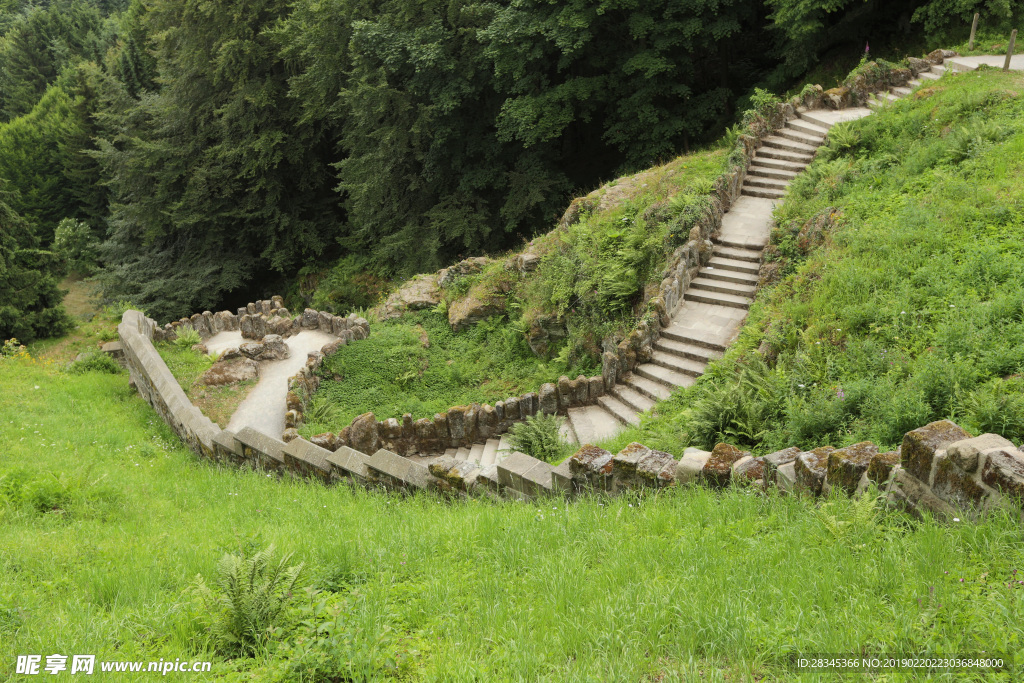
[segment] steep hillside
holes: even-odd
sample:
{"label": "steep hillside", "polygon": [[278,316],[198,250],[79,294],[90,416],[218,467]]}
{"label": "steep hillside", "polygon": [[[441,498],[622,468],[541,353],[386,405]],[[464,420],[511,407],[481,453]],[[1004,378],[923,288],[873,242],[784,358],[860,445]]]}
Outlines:
{"label": "steep hillside", "polygon": [[888,447],[898,443],[906,429],[942,418],[956,419],[975,432],[996,431],[1018,440],[1024,438],[1024,268],[1024,212],[1024,75],[987,69],[962,74],[952,73],[866,119],[832,130],[829,148],[796,180],[776,212],[777,223],[762,280],[763,290],[738,344],[695,385],[659,408],[660,416],[622,437],[673,448],[691,444],[709,446],[722,439],[767,451],[790,445],[832,443],[837,446],[867,439]]}

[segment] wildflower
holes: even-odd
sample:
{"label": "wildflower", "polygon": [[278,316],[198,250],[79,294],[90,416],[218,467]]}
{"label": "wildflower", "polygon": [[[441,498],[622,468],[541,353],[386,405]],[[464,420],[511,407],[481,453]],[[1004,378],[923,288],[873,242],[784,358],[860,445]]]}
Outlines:
{"label": "wildflower", "polygon": [[959,522],[961,521],[960,518],[954,517],[953,520],[955,522]]}
{"label": "wildflower", "polygon": [[845,395],[841,387],[841,386],[837,388],[837,396],[840,400],[844,400],[845,396]]}
{"label": "wildflower", "polygon": [[961,578],[959,580],[960,583],[963,583],[965,579]]}
{"label": "wildflower", "polygon": [[799,388],[805,388],[805,385],[803,384],[798,384]]}

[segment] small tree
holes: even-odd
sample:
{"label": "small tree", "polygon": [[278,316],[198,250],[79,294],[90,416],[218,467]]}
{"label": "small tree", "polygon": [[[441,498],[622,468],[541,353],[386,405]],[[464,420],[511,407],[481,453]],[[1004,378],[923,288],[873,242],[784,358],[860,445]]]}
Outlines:
{"label": "small tree", "polygon": [[83,275],[91,275],[96,271],[98,264],[98,254],[99,242],[88,223],[72,218],[65,218],[59,222],[55,232],[54,243],[54,251],[65,259],[71,269]]}

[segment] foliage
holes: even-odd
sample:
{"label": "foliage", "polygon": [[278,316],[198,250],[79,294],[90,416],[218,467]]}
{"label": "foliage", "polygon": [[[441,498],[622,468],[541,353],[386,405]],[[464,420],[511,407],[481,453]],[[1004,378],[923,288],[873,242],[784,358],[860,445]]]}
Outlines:
{"label": "foliage", "polygon": [[348,344],[326,358],[320,371],[323,378],[307,412],[301,433],[311,435],[326,431],[338,431],[360,414],[371,410],[380,419],[411,413],[415,419],[428,418],[453,406],[477,402],[494,404],[511,396],[532,391],[562,373],[593,375],[597,368],[581,363],[555,367],[538,362],[526,345],[521,333],[500,315],[484,321],[464,332],[452,333],[446,317],[430,311],[421,311],[396,320],[374,324],[370,338]]}
{"label": "foliage", "polygon": [[560,438],[560,431],[566,420],[556,415],[548,415],[540,413],[528,417],[525,421],[512,425],[507,435],[508,443],[511,448],[543,461],[558,465],[575,451],[575,447],[567,443]]}
{"label": "foliage", "polygon": [[89,372],[101,372],[115,374],[122,372],[121,368],[115,360],[108,354],[101,352],[93,352],[86,355],[82,358],[73,362],[68,369],[70,373],[79,374]]}
{"label": "foliage", "polygon": [[98,251],[99,243],[88,223],[71,218],[66,218],[58,223],[54,238],[54,251],[64,258],[71,269],[84,275],[91,275],[97,267]]}
{"label": "foliage", "polygon": [[273,544],[249,557],[233,554],[225,554],[217,565],[215,586],[211,588],[201,575],[197,575],[193,593],[207,614],[209,634],[214,646],[218,651],[230,654],[249,654],[262,645],[293,596],[303,565],[287,566],[292,556],[289,552],[274,562],[275,550]]}
{"label": "foliage", "polygon": [[53,253],[38,249],[38,240],[27,221],[13,211],[6,201],[8,195],[0,183],[0,340],[15,337],[29,343],[41,337],[59,336],[70,330],[71,322],[61,304],[63,294],[57,287],[56,278],[64,274],[64,264]]}
{"label": "foliage", "polygon": [[178,347],[189,348],[196,344],[199,344],[202,340],[199,332],[189,326],[182,326],[177,329],[177,336],[174,341],[174,342]]}

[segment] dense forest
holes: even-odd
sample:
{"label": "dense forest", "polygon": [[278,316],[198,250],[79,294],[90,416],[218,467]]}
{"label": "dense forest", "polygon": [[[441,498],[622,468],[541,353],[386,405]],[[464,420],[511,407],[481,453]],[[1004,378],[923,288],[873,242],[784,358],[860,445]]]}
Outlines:
{"label": "dense forest", "polygon": [[60,331],[65,324],[56,283],[69,269],[94,277],[107,299],[129,299],[161,320],[247,301],[304,273],[336,265],[389,278],[442,267],[461,256],[504,250],[550,228],[572,193],[706,143],[734,121],[755,86],[782,91],[837,51],[960,35],[978,10],[993,30],[1009,26],[1016,10],[1012,0],[709,0],[451,0],[447,2],[395,0],[0,0],[0,338],[30,339]]}

